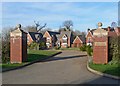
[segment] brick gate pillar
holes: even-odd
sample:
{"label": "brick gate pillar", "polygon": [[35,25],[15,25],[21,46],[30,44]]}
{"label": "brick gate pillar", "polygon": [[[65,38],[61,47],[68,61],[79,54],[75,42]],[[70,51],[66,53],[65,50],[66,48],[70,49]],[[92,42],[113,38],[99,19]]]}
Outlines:
{"label": "brick gate pillar", "polygon": [[104,64],[108,63],[108,37],[96,37],[94,38],[93,51],[93,63],[100,64]]}
{"label": "brick gate pillar", "polygon": [[93,33],[94,37],[93,50],[93,63],[98,64],[104,64],[108,63],[108,32],[105,30],[101,28],[102,24],[103,23],[99,24],[101,23],[98,23],[98,29],[96,29]]}
{"label": "brick gate pillar", "polygon": [[21,25],[19,23],[14,31],[10,32],[10,62],[13,63],[21,63],[27,60],[27,33],[25,32],[21,29]]}

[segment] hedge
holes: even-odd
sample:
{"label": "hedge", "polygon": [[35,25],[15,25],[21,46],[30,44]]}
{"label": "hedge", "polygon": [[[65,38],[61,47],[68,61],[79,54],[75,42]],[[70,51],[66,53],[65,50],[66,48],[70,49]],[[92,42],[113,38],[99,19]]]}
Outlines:
{"label": "hedge", "polygon": [[109,53],[109,63],[112,64],[116,64],[120,63],[120,36],[116,36],[118,37],[109,37],[109,45],[108,49]]}

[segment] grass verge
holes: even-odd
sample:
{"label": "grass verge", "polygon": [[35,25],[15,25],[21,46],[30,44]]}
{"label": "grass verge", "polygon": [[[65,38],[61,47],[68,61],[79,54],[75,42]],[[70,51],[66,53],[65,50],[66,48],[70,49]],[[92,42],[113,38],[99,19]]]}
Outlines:
{"label": "grass verge", "polygon": [[80,48],[60,48],[60,50],[80,50]]}
{"label": "grass verge", "polygon": [[28,53],[28,57],[27,61],[29,62],[34,61],[39,59],[39,60],[52,55],[56,53],[57,53],[57,51],[45,50],[29,50]]}
{"label": "grass verge", "polygon": [[8,64],[2,63],[4,64],[0,64],[1,67],[2,65],[2,68],[13,68],[24,65],[26,63],[20,63],[22,64],[16,63],[12,64]]}
{"label": "grass verge", "polygon": [[106,73],[112,75],[119,76],[120,78],[120,72],[119,74],[120,70],[120,66],[117,64],[111,64],[113,65],[107,64],[97,64],[89,63],[89,67],[95,70],[99,71],[103,73]]}
{"label": "grass verge", "polygon": [[1,67],[4,71],[4,69],[9,69],[18,67],[26,64],[36,60],[40,60],[44,58],[52,55],[58,52],[58,51],[42,50],[28,50],[28,57],[26,62],[20,63],[9,64],[11,63],[4,64],[6,63],[0,64],[0,69]]}

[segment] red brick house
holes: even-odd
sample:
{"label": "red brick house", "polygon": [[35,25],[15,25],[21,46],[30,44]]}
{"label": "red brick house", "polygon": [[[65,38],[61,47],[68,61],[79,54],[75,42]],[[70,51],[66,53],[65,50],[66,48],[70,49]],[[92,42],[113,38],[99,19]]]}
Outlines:
{"label": "red brick house", "polygon": [[93,38],[93,32],[95,29],[90,30],[89,28],[88,31],[88,32],[86,36],[86,45],[88,45],[92,46],[93,44],[93,40],[94,36]]}
{"label": "red brick house", "polygon": [[61,31],[59,36],[59,40],[58,41],[60,42],[58,42],[62,48],[71,47],[73,39],[72,34],[72,32],[70,31]]}
{"label": "red brick house", "polygon": [[84,45],[82,44],[85,44],[85,38],[81,36],[76,36],[76,37],[73,42],[72,47],[78,47],[78,48]]}
{"label": "red brick house", "polygon": [[37,43],[41,41],[43,41],[43,35],[41,33],[35,32],[28,32],[27,37],[27,43],[28,45],[32,43],[33,42],[37,42]]}
{"label": "red brick house", "polygon": [[61,34],[58,32],[46,31],[43,36],[44,39],[45,37],[46,41],[47,48],[50,48],[56,46],[57,38],[56,34],[57,35]]}

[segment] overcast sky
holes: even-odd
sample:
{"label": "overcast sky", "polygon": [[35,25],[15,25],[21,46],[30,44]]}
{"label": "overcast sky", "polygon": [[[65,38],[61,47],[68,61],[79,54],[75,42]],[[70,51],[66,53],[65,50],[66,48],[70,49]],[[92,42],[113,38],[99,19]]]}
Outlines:
{"label": "overcast sky", "polygon": [[72,20],[74,24],[73,28],[77,30],[84,31],[85,31],[89,28],[96,28],[96,24],[99,22],[101,22],[103,23],[103,27],[107,27],[110,26],[113,21],[116,22],[117,22],[118,18],[118,3],[116,2],[73,2],[75,3],[71,2],[5,2],[3,3],[2,4],[2,26],[5,27],[12,27],[19,23],[23,25],[22,26],[34,25],[34,20],[39,21],[40,21],[41,24],[47,23],[47,26],[48,28],[57,29],[61,26],[62,26],[62,23],[66,20]]}

